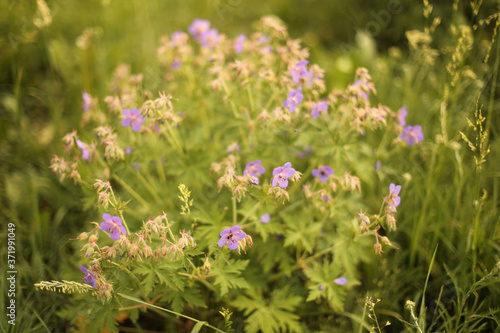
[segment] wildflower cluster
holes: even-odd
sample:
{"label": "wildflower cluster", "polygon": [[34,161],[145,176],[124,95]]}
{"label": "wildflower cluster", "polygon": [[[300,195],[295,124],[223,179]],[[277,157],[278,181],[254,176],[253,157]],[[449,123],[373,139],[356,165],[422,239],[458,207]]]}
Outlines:
{"label": "wildflower cluster", "polygon": [[[308,301],[325,299],[333,309],[340,309],[347,291],[361,282],[355,266],[369,252],[376,261],[372,246],[355,240],[360,234],[375,236],[375,254],[382,254],[382,244],[396,248],[380,230],[396,230],[395,210],[400,203],[401,186],[391,185],[379,214],[356,213],[358,208],[370,205],[363,201],[362,183],[374,181],[368,171],[385,173],[384,167],[373,168],[375,161],[388,156],[386,142],[377,139],[384,130],[388,137],[403,139],[410,145],[423,140],[419,126],[406,128],[406,108],[394,113],[386,105],[372,105],[371,96],[377,93],[368,71],[361,67],[345,90],[328,90],[323,70],[309,58],[309,52],[296,40],[289,39],[285,24],[275,17],[261,19],[256,33],[231,38],[221,33],[206,20],[197,19],[186,29],[161,38],[157,51],[160,81],[157,92],[152,92],[142,74],[132,75],[128,65],[118,65],[103,104],[98,103],[87,93],[83,94],[82,120],[85,126],[80,132],[74,131],[64,137],[65,157],[54,157],[51,168],[62,180],[70,178],[84,186],[93,183],[95,191],[89,198],[90,205],[99,209],[99,222],[92,222],[93,229],[81,233],[76,239],[83,242],[81,253],[86,263],[79,266],[84,280],[101,300],[113,298],[115,288],[126,287],[147,300],[164,294],[167,303],[178,308],[205,306],[200,299],[201,288],[217,293],[245,311],[255,300],[244,301],[235,290],[248,289],[247,295],[259,295],[258,284],[243,272],[247,265],[263,276],[261,284],[278,283],[283,290],[288,290],[287,282],[270,277],[279,268],[285,275],[301,268],[307,277]],[[298,324],[296,318],[275,326],[284,331]],[[299,296],[291,294],[287,311],[294,311]],[[352,222],[358,218],[359,228],[353,233]],[[226,299],[217,296],[217,301],[225,307]]]}

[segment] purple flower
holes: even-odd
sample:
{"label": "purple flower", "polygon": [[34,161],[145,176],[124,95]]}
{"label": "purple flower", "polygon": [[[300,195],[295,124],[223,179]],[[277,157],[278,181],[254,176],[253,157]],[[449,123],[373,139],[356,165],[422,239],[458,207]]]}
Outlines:
{"label": "purple flower", "polygon": [[377,161],[375,165],[376,170],[379,170],[381,167],[381,162],[379,161]]}
{"label": "purple flower", "polygon": [[244,175],[247,176],[247,175],[257,178],[252,182],[256,185],[259,185],[258,176],[261,174],[265,173],[265,169],[264,167],[259,164],[261,164],[261,160],[255,160],[257,161],[249,162],[246,166],[246,167],[244,171]]}
{"label": "purple flower", "polygon": [[406,124],[407,108],[405,104],[404,106],[399,109],[397,117],[398,117],[398,121],[400,126],[404,127]]}
{"label": "purple flower", "polygon": [[181,65],[181,61],[179,60],[174,60],[171,65],[171,68],[175,70],[176,69],[178,69]]}
{"label": "purple flower", "polygon": [[196,41],[200,40],[202,35],[209,30],[210,26],[210,22],[206,20],[199,19],[195,19],[191,25],[189,26],[188,31],[193,37]]}
{"label": "purple flower", "polygon": [[134,149],[130,146],[126,148],[125,152],[126,154],[130,154],[133,150]]}
{"label": "purple flower", "polygon": [[200,45],[205,48],[206,47],[210,49],[213,49],[218,45],[219,41],[219,35],[217,30],[215,29],[211,29],[201,35],[200,38]]}
{"label": "purple flower", "polygon": [[270,222],[270,214],[268,213],[266,213],[261,216],[259,221],[262,223],[266,223],[266,224]]}
{"label": "purple flower", "polygon": [[393,183],[391,183],[389,189],[390,193],[386,200],[386,202],[387,202],[391,212],[396,212],[396,208],[400,203],[401,198],[400,200],[399,194],[402,186],[398,185],[397,186]]}
{"label": "purple flower", "polygon": [[82,265],[79,266],[79,267],[81,271],[85,274],[83,278],[84,282],[88,284],[91,284],[93,288],[96,288],[96,280],[94,274],[85,267]]}
{"label": "purple flower", "polygon": [[360,87],[360,94],[363,99],[367,100],[369,99],[369,95],[368,94],[365,90],[369,91],[371,90],[369,85],[367,83],[360,79],[357,79],[354,84],[355,85],[353,86]]}
{"label": "purple flower", "polygon": [[340,277],[336,279],[335,278],[334,282],[339,285],[346,285],[348,281],[345,277]]}
{"label": "purple flower", "polygon": [[238,248],[239,241],[246,237],[247,236],[245,232],[241,231],[241,227],[237,225],[231,228],[227,228],[223,230],[220,234],[221,237],[218,243],[218,247],[223,247],[226,243],[227,241],[227,246],[230,250],[234,250]]}
{"label": "purple flower", "polygon": [[311,114],[314,119],[318,118],[320,114],[320,112],[326,111],[328,110],[328,106],[326,102],[324,101],[320,101],[322,102],[318,102],[311,111]]}
{"label": "purple flower", "polygon": [[302,89],[300,86],[297,90],[293,90],[289,93],[288,98],[283,104],[284,107],[289,108],[289,111],[293,113],[295,110],[298,104],[302,102],[303,98]]}
{"label": "purple flower", "polygon": [[318,289],[322,291],[323,289],[324,291],[324,285],[322,284],[321,283]]}
{"label": "purple flower", "polygon": [[314,169],[312,172],[312,175],[319,178],[320,182],[324,182],[327,181],[328,177],[332,175],[333,175],[334,171],[330,166],[323,166],[318,169]]}
{"label": "purple flower", "polygon": [[325,204],[329,201],[330,197],[328,195],[324,194],[322,194],[322,199],[324,200]]}
{"label": "purple flower", "polygon": [[82,94],[83,102],[83,108],[84,112],[87,112],[89,110],[91,102],[91,98],[89,94],[85,91],[84,90]]}
{"label": "purple flower", "polygon": [[288,162],[282,167],[278,167],[273,170],[273,175],[274,177],[272,181],[272,186],[275,187],[279,183],[280,188],[286,188],[288,185],[288,178],[292,177],[295,173],[295,169],[291,168],[291,164],[292,163]]}
{"label": "purple flower", "polygon": [[423,140],[424,137],[421,126],[417,125],[415,126],[407,126],[404,128],[404,132],[405,133],[401,134],[400,139],[405,140],[406,140],[406,143],[410,146]]}
{"label": "purple flower", "polygon": [[302,60],[304,61],[299,61],[291,71],[290,74],[294,83],[298,83],[300,78],[303,77],[307,76],[308,72],[306,68],[308,61],[306,60]]}
{"label": "purple flower", "polygon": [[134,108],[131,110],[127,109],[123,109],[123,114],[124,118],[122,120],[122,126],[127,127],[131,125],[132,125],[132,130],[136,132],[140,130],[141,126],[141,124],[145,122],[145,120],[141,115],[140,110],[136,108]]}
{"label": "purple flower", "polygon": [[246,39],[246,35],[242,34],[239,36],[238,36],[235,42],[235,44],[234,46],[236,54],[238,54],[242,53],[244,45],[244,43]]}
{"label": "purple flower", "polygon": [[120,239],[120,232],[124,234],[125,235],[127,235],[127,232],[125,228],[122,224],[122,221],[120,217],[116,216],[111,216],[110,214],[104,213],[103,216],[104,222],[101,222],[100,226],[101,230],[106,231],[110,231],[110,235],[111,239],[116,240]]}
{"label": "purple flower", "polygon": [[88,161],[89,159],[89,150],[88,145],[79,140],[76,140],[77,145],[81,148],[82,152],[82,157],[86,160]]}

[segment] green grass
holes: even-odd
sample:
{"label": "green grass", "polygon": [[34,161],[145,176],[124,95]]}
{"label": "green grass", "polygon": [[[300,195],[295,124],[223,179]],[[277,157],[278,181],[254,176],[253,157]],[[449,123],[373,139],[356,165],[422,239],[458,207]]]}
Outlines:
{"label": "green grass", "polygon": [[[52,157],[62,151],[61,137],[71,130],[80,128],[81,92],[84,88],[96,96],[104,97],[113,71],[120,62],[132,63],[133,72],[144,72],[146,84],[154,86],[156,47],[160,35],[186,28],[196,16],[207,18],[220,30],[232,36],[251,31],[252,22],[270,11],[288,21],[293,38],[305,35],[304,42],[311,47],[312,60],[327,70],[327,81],[330,88],[345,86],[356,67],[363,66],[369,69],[378,90],[377,98],[396,110],[406,103],[409,111],[408,123],[422,125],[426,138],[421,154],[409,149],[397,155],[382,156],[382,163],[392,161],[398,168],[387,173],[385,181],[396,180],[404,185],[395,241],[400,249],[386,256],[376,265],[363,267],[366,279],[351,302],[351,308],[361,308],[366,295],[383,300],[375,307],[380,323],[391,322],[383,331],[419,331],[405,306],[407,300],[414,301],[418,327],[423,331],[468,332],[474,330],[499,331],[500,284],[497,266],[500,261],[499,186],[500,171],[498,167],[500,147],[496,141],[500,130],[498,94],[499,37],[494,35],[495,21],[471,31],[474,39],[457,68],[464,75],[452,86],[454,75],[446,70],[458,41],[449,28],[453,24],[473,24],[499,11],[494,4],[484,4],[476,18],[464,2],[456,13],[450,6],[436,6],[434,13],[444,18],[428,46],[438,51],[434,64],[424,61],[423,47],[411,51],[403,35],[406,27],[422,30],[432,22],[413,9],[411,2],[402,2],[404,8],[379,35],[354,42],[354,27],[341,34],[342,14],[328,14],[340,6],[348,13],[362,11],[351,25],[362,28],[371,21],[370,10],[355,2],[349,6],[333,2],[327,5],[312,1],[305,12],[297,2],[289,6],[283,1],[252,6],[237,0],[232,7],[221,7],[220,2],[206,1],[192,11],[193,1],[166,4],[159,1],[135,1],[127,3],[92,1],[90,5],[72,1],[55,1],[47,3],[52,11],[52,24],[40,29],[32,24],[37,5],[18,2],[1,3],[1,25],[5,33],[0,39],[0,79],[0,216],[3,226],[12,221],[16,224],[17,314],[15,328],[0,321],[2,332],[64,331],[69,326],[57,313],[71,304],[70,295],[34,291],[34,284],[43,280],[81,280],[79,273],[74,271],[79,253],[75,244],[67,240],[82,232],[93,213],[84,209],[82,190],[67,180],[62,186],[48,168]],[[482,109],[484,132],[489,130],[485,145],[473,152],[459,133],[463,132],[475,145],[478,132],[466,124],[468,119],[477,126],[476,109]],[[97,27],[91,50],[85,53],[74,44],[77,37],[88,27]],[[479,168],[473,157],[480,158],[487,144],[492,149]],[[354,331],[363,331],[359,323],[360,313],[351,313]],[[487,64],[482,63],[491,39],[496,37]],[[7,300],[5,296],[0,301],[2,319]],[[349,53],[340,47],[340,42],[350,43]],[[470,69],[477,77],[467,76],[463,69]],[[411,173],[406,179],[395,178],[404,173]],[[0,284],[4,291],[6,281],[2,278]],[[2,228],[2,239],[6,239],[6,230]],[[4,259],[6,250],[3,246],[0,252]]]}

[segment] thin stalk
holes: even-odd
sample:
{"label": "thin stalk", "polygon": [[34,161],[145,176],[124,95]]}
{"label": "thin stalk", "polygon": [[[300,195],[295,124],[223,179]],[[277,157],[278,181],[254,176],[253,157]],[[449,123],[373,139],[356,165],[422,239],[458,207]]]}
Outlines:
{"label": "thin stalk", "polygon": [[[253,212],[258,209],[259,206],[261,205],[262,201],[258,201],[252,208],[243,218],[240,222],[241,225],[242,223],[242,229],[244,226],[245,225],[243,225]],[[249,224],[245,226],[247,226],[251,225]]]}
{"label": "thin stalk", "polygon": [[162,200],[153,188],[153,185],[147,180],[145,178],[140,172],[137,172],[138,179],[139,179],[144,186],[157,202],[160,206],[163,204]]}
{"label": "thin stalk", "polygon": [[236,199],[233,195],[232,199],[233,215],[233,225],[236,225],[237,223],[237,206]]}
{"label": "thin stalk", "polygon": [[160,178],[161,183],[166,183],[165,170],[164,172],[163,163],[160,161],[162,160],[157,160],[156,163],[156,169],[158,174],[159,180]]}
{"label": "thin stalk", "polygon": [[157,306],[153,304],[148,303],[141,300],[121,293],[116,294],[126,299],[139,303],[158,310],[170,313],[184,318],[188,319],[197,323],[203,323],[203,326],[206,326],[218,332],[225,333],[227,333],[205,322],[185,315],[168,309]]}
{"label": "thin stalk", "polygon": [[107,259],[106,260],[107,262],[118,267],[126,272],[136,281],[144,296],[147,300],[147,295],[144,288],[141,283],[139,279],[129,270],[125,267],[118,264]]}
{"label": "thin stalk", "polygon": [[146,201],[136,192],[127,184],[120,178],[115,174],[114,173],[113,177],[127,192],[140,202],[143,206],[150,207],[150,204]]}

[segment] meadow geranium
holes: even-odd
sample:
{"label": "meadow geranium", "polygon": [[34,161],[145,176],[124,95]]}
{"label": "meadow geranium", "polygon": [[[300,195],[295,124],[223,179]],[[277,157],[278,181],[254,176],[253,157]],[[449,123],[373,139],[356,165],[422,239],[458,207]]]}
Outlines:
{"label": "meadow geranium", "polygon": [[122,221],[120,217],[116,216],[111,216],[110,214],[104,213],[103,216],[104,222],[101,222],[100,226],[101,230],[106,231],[110,231],[110,235],[111,239],[116,240],[120,239],[120,232],[124,234],[125,235],[127,235],[127,232],[125,228],[122,224]]}
{"label": "meadow geranium", "polygon": [[262,223],[266,223],[266,224],[270,222],[270,214],[268,213],[266,213],[261,216],[259,221]]}
{"label": "meadow geranium", "polygon": [[90,156],[89,149],[88,145],[79,140],[76,140],[77,145],[79,146],[82,151],[82,156],[84,159],[88,161]]}
{"label": "meadow geranium", "polygon": [[405,140],[408,145],[411,146],[423,140],[424,137],[421,126],[417,125],[415,126],[407,126],[404,128],[404,132],[405,133],[401,134],[400,139]]}
{"label": "meadow geranium", "polygon": [[314,177],[318,177],[320,182],[324,182],[327,181],[328,177],[332,175],[333,175],[334,171],[330,166],[323,166],[318,169],[314,169],[312,172],[312,174]]}
{"label": "meadow geranium", "polygon": [[93,288],[96,288],[96,280],[95,276],[92,272],[82,265],[79,266],[79,267],[81,271],[85,274],[83,278],[84,282],[88,284],[91,284]]}
{"label": "meadow geranium", "polygon": [[231,228],[227,228],[223,230],[220,234],[221,237],[218,243],[218,247],[223,247],[227,242],[227,246],[230,250],[234,250],[238,248],[239,241],[244,239],[247,236],[245,232],[241,231],[241,227],[237,225]]}
{"label": "meadow geranium", "polygon": [[293,90],[289,93],[288,98],[283,104],[284,107],[289,109],[289,111],[293,113],[295,110],[298,104],[302,102],[303,98],[302,89],[300,86],[297,90]]}
{"label": "meadow geranium", "polygon": [[201,35],[200,38],[200,45],[204,48],[214,49],[218,44],[219,42],[219,34],[217,30],[218,29],[211,29]]}
{"label": "meadow geranium", "polygon": [[406,124],[407,108],[405,104],[404,106],[399,109],[398,112],[397,116],[398,118],[398,122],[400,126],[404,127]]}
{"label": "meadow geranium", "polygon": [[241,54],[243,50],[245,39],[246,41],[246,35],[242,34],[236,38],[234,47],[236,54]]}
{"label": "meadow geranium", "polygon": [[86,112],[89,110],[91,103],[91,98],[89,94],[85,91],[84,90],[82,94],[83,102],[83,111]]}
{"label": "meadow geranium", "polygon": [[265,173],[265,169],[261,164],[261,160],[257,160],[252,162],[247,163],[244,173],[245,177],[246,176],[248,175],[256,178],[253,181],[254,184],[257,185],[259,184],[258,177],[261,174]]}
{"label": "meadow geranium", "polygon": [[199,41],[202,37],[202,35],[208,31],[210,27],[210,22],[206,20],[199,19],[195,19],[191,25],[189,26],[188,31],[193,37],[196,41]]}
{"label": "meadow geranium", "polygon": [[396,208],[400,203],[401,198],[400,200],[399,194],[402,186],[398,185],[397,186],[393,183],[391,183],[389,189],[390,193],[388,197],[387,196],[386,201],[391,212],[396,212]]}
{"label": "meadow geranium", "polygon": [[306,60],[301,60],[303,61],[299,61],[291,71],[290,74],[294,83],[298,83],[300,78],[305,77],[307,76],[308,72],[306,68],[308,61]]}
{"label": "meadow geranium", "polygon": [[320,101],[322,102],[318,102],[311,111],[311,114],[314,119],[318,118],[320,114],[320,112],[323,112],[328,110],[328,106],[326,102],[324,101]]}
{"label": "meadow geranium", "polygon": [[122,126],[127,127],[131,125],[132,125],[132,130],[136,132],[140,130],[141,126],[145,121],[145,120],[141,115],[140,110],[136,108],[131,109],[133,110],[125,109],[123,110],[123,114],[124,118],[122,120]]}
{"label": "meadow geranium", "polygon": [[336,279],[335,278],[334,282],[339,285],[346,285],[348,281],[347,278],[343,277],[340,277]]}
{"label": "meadow geranium", "polygon": [[272,181],[272,186],[275,187],[279,183],[280,188],[286,188],[288,185],[288,178],[292,177],[295,173],[295,169],[291,168],[291,164],[292,163],[288,162],[282,167],[278,167],[273,170],[273,175],[274,177]]}

